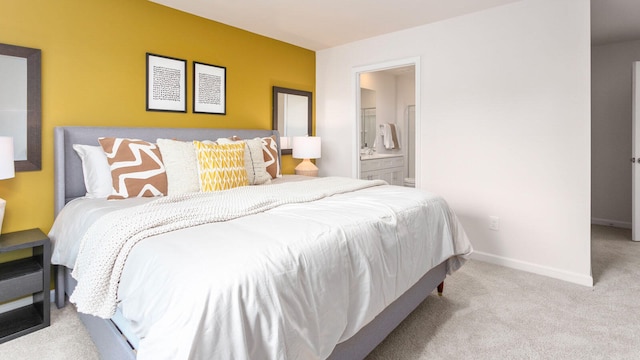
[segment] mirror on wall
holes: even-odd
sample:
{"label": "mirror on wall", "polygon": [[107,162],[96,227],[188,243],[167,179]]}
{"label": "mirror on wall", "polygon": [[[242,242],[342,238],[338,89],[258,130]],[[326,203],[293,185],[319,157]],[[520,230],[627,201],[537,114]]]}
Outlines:
{"label": "mirror on wall", "polygon": [[290,139],[295,136],[312,136],[312,93],[307,91],[297,90],[273,86],[273,129],[278,130],[281,137],[281,154],[292,154],[291,142]]}
{"label": "mirror on wall", "polygon": [[376,108],[375,107],[371,108],[361,108],[361,149],[370,148],[374,148],[375,139],[376,133]]}
{"label": "mirror on wall", "polygon": [[361,137],[360,146],[361,149],[369,148],[373,148],[375,140],[376,134],[376,91],[369,89],[361,88],[361,120],[360,133]]}
{"label": "mirror on wall", "polygon": [[16,171],[32,171],[41,169],[41,50],[5,44],[0,44],[0,136],[9,136],[14,138],[14,158]]}

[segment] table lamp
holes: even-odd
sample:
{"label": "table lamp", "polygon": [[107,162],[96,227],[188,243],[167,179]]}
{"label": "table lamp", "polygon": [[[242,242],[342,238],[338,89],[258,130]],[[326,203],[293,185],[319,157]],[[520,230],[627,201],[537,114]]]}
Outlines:
{"label": "table lamp", "polygon": [[321,141],[320,137],[293,137],[292,142],[292,157],[298,159],[304,159],[295,169],[296,175],[317,176],[318,174],[318,167],[309,160],[312,159],[316,159],[321,157]]}
{"label": "table lamp", "polygon": [[[15,176],[14,163],[14,156],[13,137],[0,137],[0,180],[12,178]],[[6,201],[0,198],[0,232],[1,230],[4,216]]]}

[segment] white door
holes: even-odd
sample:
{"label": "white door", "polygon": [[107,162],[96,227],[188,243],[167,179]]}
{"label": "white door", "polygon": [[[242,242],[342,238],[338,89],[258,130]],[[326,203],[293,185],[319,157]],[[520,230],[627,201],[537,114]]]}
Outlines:
{"label": "white door", "polygon": [[632,126],[632,156],[631,160],[632,172],[632,240],[636,241],[640,241],[640,184],[637,182],[640,182],[640,147],[637,143],[640,139],[640,62],[634,62],[633,67],[633,77]]}

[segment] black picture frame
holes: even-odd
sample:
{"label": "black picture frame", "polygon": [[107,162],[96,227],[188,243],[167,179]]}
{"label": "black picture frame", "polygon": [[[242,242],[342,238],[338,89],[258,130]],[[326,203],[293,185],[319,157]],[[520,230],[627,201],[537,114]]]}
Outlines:
{"label": "black picture frame", "polygon": [[206,114],[226,115],[226,67],[193,61],[193,113]]}
{"label": "black picture frame", "polygon": [[187,112],[187,95],[186,86],[187,74],[186,70],[187,64],[187,60],[149,53],[146,53],[146,110],[151,111],[174,112]]}

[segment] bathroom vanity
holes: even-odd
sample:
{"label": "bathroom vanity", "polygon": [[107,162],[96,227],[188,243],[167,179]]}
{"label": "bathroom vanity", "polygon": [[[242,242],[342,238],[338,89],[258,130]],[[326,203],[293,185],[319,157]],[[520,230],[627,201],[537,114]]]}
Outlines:
{"label": "bathroom vanity", "polygon": [[404,178],[404,163],[402,154],[374,154],[370,155],[360,155],[360,178],[369,180],[376,179],[382,179],[392,185],[397,185],[402,186]]}

